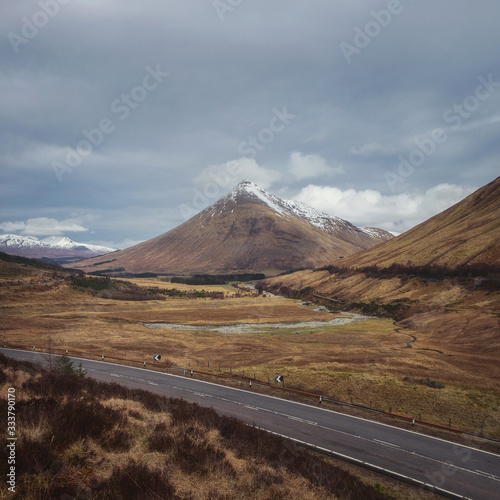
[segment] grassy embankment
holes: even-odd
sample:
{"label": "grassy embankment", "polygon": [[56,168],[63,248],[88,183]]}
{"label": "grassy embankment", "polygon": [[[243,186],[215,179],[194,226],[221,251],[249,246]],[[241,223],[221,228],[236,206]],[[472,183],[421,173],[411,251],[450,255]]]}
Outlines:
{"label": "grassy embankment", "polygon": [[[130,499],[286,499],[376,499],[389,498],[382,491],[403,498],[413,489],[384,478],[378,483],[365,484],[380,478],[366,472],[364,482],[326,458],[306,451],[278,437],[248,426],[234,419],[219,416],[212,410],[138,390],[130,390],[116,384],[105,384],[15,361],[0,355],[0,410],[2,425],[6,426],[7,403],[6,396],[8,387],[16,388],[15,406],[17,439],[15,453],[16,483],[15,495],[8,492],[5,479],[0,482],[1,497],[27,500],[45,498]],[[7,448],[1,446],[0,463],[7,464]]]}

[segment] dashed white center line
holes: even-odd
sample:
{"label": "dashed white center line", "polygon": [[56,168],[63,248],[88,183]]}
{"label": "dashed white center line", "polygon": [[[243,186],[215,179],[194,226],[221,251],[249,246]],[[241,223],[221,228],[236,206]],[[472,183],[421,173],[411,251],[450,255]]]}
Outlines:
{"label": "dashed white center line", "polygon": [[375,439],[373,441],[389,446],[396,448],[400,448],[400,446],[390,443],[381,440]]}
{"label": "dashed white center line", "polygon": [[491,479],[495,480],[496,481],[500,481],[500,477],[496,476],[493,474],[489,473],[479,470],[476,469],[475,472],[479,473],[479,474]]}
{"label": "dashed white center line", "polygon": [[297,421],[311,425],[317,426],[318,424],[315,422],[292,416],[288,416],[289,419]]}

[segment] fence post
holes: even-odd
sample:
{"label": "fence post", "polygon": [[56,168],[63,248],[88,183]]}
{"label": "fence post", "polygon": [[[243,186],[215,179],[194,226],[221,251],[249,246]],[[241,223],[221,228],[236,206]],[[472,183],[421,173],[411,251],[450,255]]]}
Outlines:
{"label": "fence post", "polygon": [[103,354],[101,359],[104,360],[104,356]]}

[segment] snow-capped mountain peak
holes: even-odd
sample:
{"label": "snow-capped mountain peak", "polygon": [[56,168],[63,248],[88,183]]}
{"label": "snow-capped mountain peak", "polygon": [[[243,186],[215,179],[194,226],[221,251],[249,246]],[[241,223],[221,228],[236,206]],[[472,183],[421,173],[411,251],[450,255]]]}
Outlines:
{"label": "snow-capped mountain peak", "polygon": [[79,246],[82,244],[77,243],[70,239],[66,237],[56,236],[50,236],[39,241],[52,247],[59,248],[74,248],[75,246]]}
{"label": "snow-capped mountain peak", "polygon": [[236,207],[249,201],[267,205],[278,217],[297,219],[337,237],[348,240],[353,237],[358,237],[366,241],[374,241],[379,242],[392,238],[391,234],[381,229],[373,228],[359,228],[347,221],[338,217],[329,215],[313,208],[306,204],[298,201],[281,199],[249,180],[244,180],[225,196],[207,208],[201,213],[210,217],[220,216],[228,209],[233,212]]}
{"label": "snow-capped mountain peak", "polygon": [[215,210],[220,209],[221,201],[225,207],[226,202],[231,201],[238,203],[241,197],[249,196],[258,199],[269,207],[276,213],[281,216],[297,217],[310,224],[328,232],[335,232],[335,229],[347,229],[353,231],[359,231],[357,228],[347,221],[335,216],[331,216],[323,212],[317,210],[304,203],[298,201],[281,199],[262,188],[253,182],[244,180],[235,187],[229,194],[207,209],[211,209]]}

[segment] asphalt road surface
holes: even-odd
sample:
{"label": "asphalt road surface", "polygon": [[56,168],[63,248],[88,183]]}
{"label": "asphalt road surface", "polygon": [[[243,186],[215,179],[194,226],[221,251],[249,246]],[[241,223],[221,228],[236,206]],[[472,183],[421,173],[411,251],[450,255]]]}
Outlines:
{"label": "asphalt road surface", "polygon": [[[116,382],[131,388],[145,389],[164,396],[179,398],[213,408],[220,414],[237,418],[252,425],[278,434],[337,457],[347,459],[376,470],[388,472],[393,476],[408,480],[451,498],[500,499],[500,456],[473,448],[386,425],[320,408],[238,389],[223,386],[182,376],[161,373],[143,369],[102,362],[72,358],[76,366],[81,362],[89,377],[105,382]],[[46,354],[24,351],[1,349],[4,354],[17,359],[36,361],[48,358]]]}

